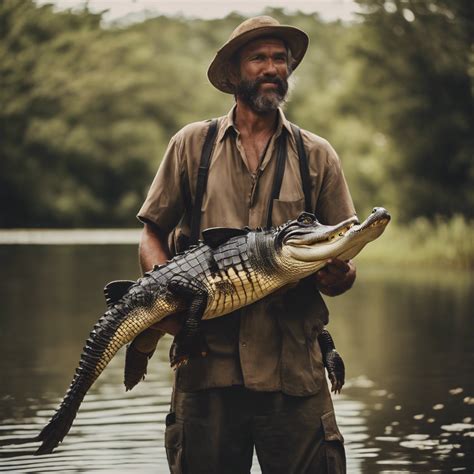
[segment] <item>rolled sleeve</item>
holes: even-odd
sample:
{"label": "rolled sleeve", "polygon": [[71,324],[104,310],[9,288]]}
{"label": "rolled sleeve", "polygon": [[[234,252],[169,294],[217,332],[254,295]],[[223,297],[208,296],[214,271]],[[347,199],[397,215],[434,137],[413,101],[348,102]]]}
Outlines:
{"label": "rolled sleeve", "polygon": [[185,210],[182,192],[182,184],[184,179],[184,173],[182,145],[178,135],[176,135],[171,139],[161,164],[148,192],[146,199],[136,217],[142,222],[147,223],[152,223],[162,230],[168,233],[177,225]]}
{"label": "rolled sleeve", "polygon": [[355,215],[356,213],[352,199],[342,168],[340,159],[334,149],[328,144],[326,151],[324,172],[319,196],[316,208],[316,214],[323,224],[333,225]]}

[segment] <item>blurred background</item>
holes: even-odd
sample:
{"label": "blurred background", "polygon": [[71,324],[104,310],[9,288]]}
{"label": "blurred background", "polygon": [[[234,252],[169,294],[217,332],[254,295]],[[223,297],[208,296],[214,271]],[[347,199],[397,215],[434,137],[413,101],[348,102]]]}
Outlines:
{"label": "blurred background", "polygon": [[54,456],[33,459],[31,446],[1,446],[8,438],[36,434],[62,398],[88,332],[104,309],[101,289],[108,280],[139,277],[136,245],[140,227],[135,218],[171,136],[186,123],[226,114],[234,99],[215,90],[206,79],[207,66],[236,25],[251,15],[265,13],[308,32],[311,42],[307,56],[291,79],[291,95],[285,110],[289,120],[328,139],[338,152],[360,217],[365,217],[373,206],[385,206],[394,217],[384,236],[357,257],[359,277],[353,290],[340,298],[327,300],[332,315],[330,329],[345,359],[349,380],[341,396],[335,398],[338,420],[345,435],[350,472],[473,471],[474,356],[472,308],[474,304],[474,145],[473,122],[474,59],[474,6],[471,0],[348,0],[294,1],[290,10],[281,2],[262,2],[122,0],[61,1],[3,0],[0,4],[0,290],[0,471],[16,472],[141,471],[167,472],[162,444],[172,373],[167,366],[168,343],[161,345],[148,381],[124,396],[121,384],[124,353],[120,353],[90,392],[69,437]]}

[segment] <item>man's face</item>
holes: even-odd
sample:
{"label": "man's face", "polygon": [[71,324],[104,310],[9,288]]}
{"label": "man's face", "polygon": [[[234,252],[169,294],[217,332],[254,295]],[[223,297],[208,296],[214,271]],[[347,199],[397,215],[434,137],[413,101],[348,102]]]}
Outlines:
{"label": "man's face", "polygon": [[253,41],[243,47],[239,55],[240,77],[236,90],[237,97],[249,106],[256,113],[263,114],[275,111],[284,100],[288,90],[288,84],[287,79],[289,75],[287,47],[280,39],[266,38]]}

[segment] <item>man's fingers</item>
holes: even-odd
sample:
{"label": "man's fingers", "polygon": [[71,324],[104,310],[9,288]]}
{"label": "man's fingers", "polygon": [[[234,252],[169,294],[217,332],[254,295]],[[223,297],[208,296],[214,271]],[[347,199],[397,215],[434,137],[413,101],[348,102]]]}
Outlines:
{"label": "man's fingers", "polygon": [[355,279],[356,273],[354,264],[350,260],[347,262],[335,258],[328,260],[328,261],[326,266],[315,274],[316,283],[320,291],[327,296],[334,296],[342,293],[348,290],[352,285]]}
{"label": "man's fingers", "polygon": [[328,271],[329,272],[333,274],[343,274],[347,273],[350,269],[351,268],[349,264],[349,263],[339,259],[331,259],[328,263],[327,267],[326,267]]}
{"label": "man's fingers", "polygon": [[317,281],[323,285],[327,286],[335,284],[341,281],[345,276],[347,272],[344,270],[342,270],[338,267],[331,267],[329,264],[327,267],[319,271],[316,275]]}

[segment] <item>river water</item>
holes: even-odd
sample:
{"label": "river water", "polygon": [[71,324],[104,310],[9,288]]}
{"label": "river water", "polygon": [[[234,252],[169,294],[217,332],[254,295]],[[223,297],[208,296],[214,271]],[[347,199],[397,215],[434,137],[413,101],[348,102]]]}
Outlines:
{"label": "river water", "polygon": [[[164,427],[173,376],[167,358],[170,338],[162,342],[152,361],[146,381],[127,394],[122,386],[124,351],[119,352],[87,395],[70,433],[52,455],[36,457],[31,454],[38,444],[5,444],[11,438],[27,438],[37,434],[59,404],[70,382],[86,337],[105,307],[101,290],[106,282],[116,279],[136,279],[139,274],[136,245],[2,245],[0,249],[0,472],[168,472],[163,444]],[[349,473],[435,472],[472,472],[474,464],[474,317],[474,281],[472,274],[429,269],[405,269],[370,266],[361,262],[358,266],[358,281],[347,295],[328,300],[331,312],[330,330],[345,361],[348,381],[341,394],[334,397],[338,421],[346,441]],[[252,472],[260,472],[256,460]]]}

